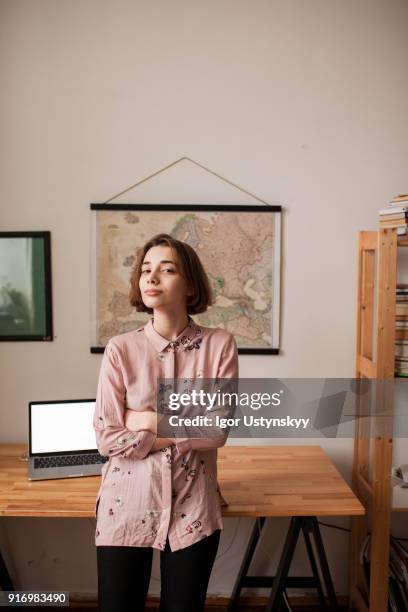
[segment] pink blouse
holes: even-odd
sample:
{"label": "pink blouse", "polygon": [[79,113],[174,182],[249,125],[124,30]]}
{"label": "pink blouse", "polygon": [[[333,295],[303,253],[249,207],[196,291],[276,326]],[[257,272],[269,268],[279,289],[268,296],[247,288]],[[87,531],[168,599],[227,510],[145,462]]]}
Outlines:
{"label": "pink blouse", "polygon": [[221,512],[222,497],[217,483],[217,448],[225,444],[226,437],[214,439],[206,438],[177,439],[175,444],[157,451],[150,452],[157,436],[149,431],[132,432],[124,427],[124,408],[140,411],[150,410],[156,411],[157,378],[225,378],[238,379],[238,349],[233,335],[226,330],[199,326],[189,316],[189,323],[174,341],[170,341],[160,335],[153,327],[153,318],[137,329],[111,338],[105,348],[100,371],[93,424],[99,453],[109,458],[102,468],[102,478],[95,505],[96,523],[95,545],[137,546],[164,549],[167,536],[172,551],[184,548],[224,527]]}

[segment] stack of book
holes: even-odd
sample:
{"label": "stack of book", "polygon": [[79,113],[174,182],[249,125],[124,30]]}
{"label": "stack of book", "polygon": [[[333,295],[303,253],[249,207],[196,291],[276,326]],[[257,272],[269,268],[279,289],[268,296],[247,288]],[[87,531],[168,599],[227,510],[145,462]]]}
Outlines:
{"label": "stack of book", "polygon": [[[408,610],[408,551],[407,546],[397,539],[391,536],[390,541],[389,583],[388,598],[388,610],[395,612],[400,612]],[[368,595],[370,583],[370,543],[371,537],[367,536],[363,543],[360,554],[360,563],[362,567],[366,593],[362,594],[368,606]]]}
{"label": "stack of book", "polygon": [[360,552],[360,559],[359,559],[363,577],[365,590],[361,593],[368,607],[369,601],[368,594],[370,591],[370,565],[371,549],[370,542],[371,538],[370,535],[367,535],[364,540],[361,547]]}
{"label": "stack of book", "polygon": [[396,318],[395,341],[395,375],[398,376],[408,377],[408,284],[397,284],[396,297]]}
{"label": "stack of book", "polygon": [[404,545],[398,540],[391,536],[390,540],[389,591],[389,606],[392,611],[399,612],[403,610],[408,610],[408,551]]}
{"label": "stack of book", "polygon": [[379,211],[379,222],[381,228],[397,228],[397,235],[408,235],[408,194],[402,194],[394,197],[387,205],[387,206]]}

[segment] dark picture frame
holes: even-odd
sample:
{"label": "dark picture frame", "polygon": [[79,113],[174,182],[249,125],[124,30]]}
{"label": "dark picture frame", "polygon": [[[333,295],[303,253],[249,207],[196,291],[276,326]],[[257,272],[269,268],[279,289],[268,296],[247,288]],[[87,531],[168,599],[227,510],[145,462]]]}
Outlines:
{"label": "dark picture frame", "polygon": [[52,301],[51,272],[51,235],[49,231],[23,231],[21,232],[0,232],[0,341],[53,341]]}
{"label": "dark picture frame", "polygon": [[[268,235],[264,242],[270,247],[271,263],[261,290],[259,278],[255,278],[245,289],[247,294],[236,300],[240,307],[248,296],[249,303],[252,298],[256,303],[258,322],[262,315],[263,304],[270,308],[271,323],[257,346],[245,346],[233,329],[228,329],[236,336],[239,354],[279,354],[280,320],[282,206],[275,205],[160,204],[113,204],[93,203],[89,205],[94,214],[92,221],[92,255],[91,322],[92,334],[90,352],[103,354],[108,338],[135,329],[146,322],[151,317],[146,313],[135,313],[130,317],[126,303],[126,290],[134,253],[127,245],[132,235],[134,251],[155,234],[163,232],[188,242],[179,228],[198,213],[227,214],[231,215],[230,220],[244,230],[246,225],[259,228],[259,233],[272,231],[273,239]],[[264,266],[268,259],[268,251],[260,244],[249,243],[237,245],[249,257],[248,244],[261,255],[259,264]],[[233,244],[236,253],[237,246],[233,241],[233,232],[226,231],[222,236],[223,244]],[[193,316],[198,324],[208,325],[199,321],[203,314]],[[259,238],[252,232],[250,240],[255,241]],[[235,298],[229,297],[229,304],[233,303]],[[175,218],[174,213],[178,213],[181,219]],[[259,289],[259,300],[256,295]],[[268,346],[268,336],[271,340]]]}

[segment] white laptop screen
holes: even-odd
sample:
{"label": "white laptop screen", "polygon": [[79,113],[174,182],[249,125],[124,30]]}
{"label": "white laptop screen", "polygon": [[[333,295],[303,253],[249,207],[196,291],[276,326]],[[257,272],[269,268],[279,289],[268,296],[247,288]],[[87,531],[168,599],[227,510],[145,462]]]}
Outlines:
{"label": "white laptop screen", "polygon": [[86,400],[73,402],[47,402],[30,404],[31,416],[30,426],[31,440],[31,454],[43,454],[57,452],[63,452],[93,450],[97,452],[95,433],[93,426],[93,418],[95,406],[95,401]]}

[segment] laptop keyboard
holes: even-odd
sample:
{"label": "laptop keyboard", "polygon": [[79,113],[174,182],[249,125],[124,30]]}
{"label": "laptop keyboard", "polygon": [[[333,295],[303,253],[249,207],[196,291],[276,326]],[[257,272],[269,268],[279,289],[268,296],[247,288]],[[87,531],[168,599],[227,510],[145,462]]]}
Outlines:
{"label": "laptop keyboard", "polygon": [[74,455],[43,457],[38,457],[34,458],[34,468],[45,468],[69,466],[98,464],[105,463],[108,459],[108,457],[101,456],[98,452],[98,454]]}

